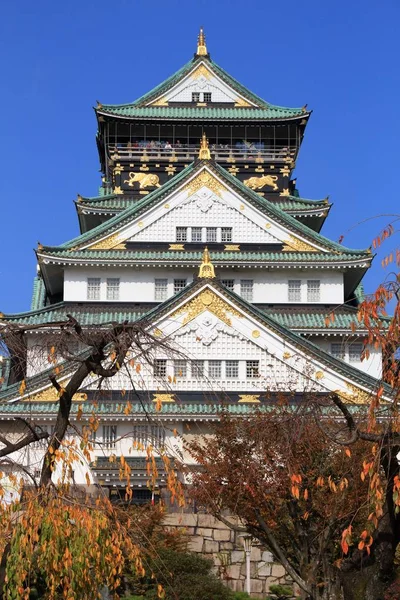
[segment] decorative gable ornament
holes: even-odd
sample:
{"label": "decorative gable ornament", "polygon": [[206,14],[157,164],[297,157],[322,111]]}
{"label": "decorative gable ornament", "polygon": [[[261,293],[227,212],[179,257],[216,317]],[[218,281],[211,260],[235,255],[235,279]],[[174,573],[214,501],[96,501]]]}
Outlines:
{"label": "decorative gable ornament", "polygon": [[211,262],[209,252],[207,246],[204,250],[203,257],[203,261],[199,269],[199,273],[198,277],[201,278],[215,278],[215,272],[214,267]]}

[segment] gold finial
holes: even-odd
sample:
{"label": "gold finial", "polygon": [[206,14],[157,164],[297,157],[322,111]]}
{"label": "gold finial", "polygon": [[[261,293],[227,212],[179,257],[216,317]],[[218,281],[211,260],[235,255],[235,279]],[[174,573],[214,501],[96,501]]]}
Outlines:
{"label": "gold finial", "polygon": [[205,56],[208,54],[206,44],[204,31],[202,26],[200,30],[198,37],[197,53],[197,56]]}
{"label": "gold finial", "polygon": [[207,138],[205,133],[203,133],[202,138],[200,142],[200,146],[198,158],[204,160],[210,160],[211,156],[210,152]]}
{"label": "gold finial", "polygon": [[210,257],[210,255],[207,247],[205,247],[203,254],[203,259],[199,269],[199,273],[198,277],[201,278],[215,278],[215,274],[214,267],[211,262]]}

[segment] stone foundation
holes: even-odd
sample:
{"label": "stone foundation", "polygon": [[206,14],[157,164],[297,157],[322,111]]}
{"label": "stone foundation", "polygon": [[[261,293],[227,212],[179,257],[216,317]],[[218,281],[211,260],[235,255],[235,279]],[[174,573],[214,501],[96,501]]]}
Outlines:
{"label": "stone foundation", "polygon": [[[175,514],[168,514],[164,520],[165,525],[170,528],[177,528],[183,531],[189,537],[188,550],[200,553],[214,562],[214,571],[233,591],[245,591],[246,565],[246,559],[240,534],[210,515],[206,514]],[[251,595],[256,598],[264,598],[268,594],[270,585],[275,584],[291,584],[289,579],[281,565],[275,563],[272,554],[261,546],[254,544],[251,553]],[[226,517],[233,525],[238,523],[237,519],[232,517]]]}

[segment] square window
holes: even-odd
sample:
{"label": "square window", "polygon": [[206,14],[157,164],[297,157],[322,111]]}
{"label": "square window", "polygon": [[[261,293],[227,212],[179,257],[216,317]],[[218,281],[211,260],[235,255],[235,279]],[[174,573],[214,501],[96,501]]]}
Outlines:
{"label": "square window", "polygon": [[108,278],[107,281],[107,300],[119,300],[120,290],[120,279],[118,278]]}
{"label": "square window", "polygon": [[344,344],[340,343],[332,343],[330,348],[330,352],[333,357],[343,360],[345,359],[345,351]]}
{"label": "square window", "polygon": [[361,356],[363,349],[363,345],[364,344],[356,342],[358,343],[351,343],[349,346],[349,361],[352,362],[360,362],[361,360]]}
{"label": "square window", "polygon": [[222,361],[218,360],[210,360],[208,364],[208,374],[210,378],[221,378],[222,365]]}
{"label": "square window", "polygon": [[259,376],[259,361],[257,360],[249,360],[251,361],[246,361],[246,377],[249,378],[258,378]]}
{"label": "square window", "polygon": [[179,378],[186,378],[187,374],[187,364],[186,360],[175,360],[174,363],[174,377]]}
{"label": "square window", "polygon": [[157,377],[166,377],[167,373],[167,360],[165,359],[156,359],[155,358],[153,367],[154,371],[154,376]]}
{"label": "square window", "polygon": [[234,291],[234,284],[235,280],[233,279],[224,279],[222,280],[221,281],[222,285],[224,286],[231,291]]}
{"label": "square window", "polygon": [[204,361],[202,360],[193,360],[191,364],[191,368],[192,376],[193,378],[200,379],[204,377]]}
{"label": "square window", "polygon": [[240,294],[244,300],[251,302],[253,301],[253,280],[241,280],[240,283]]}
{"label": "square window", "polygon": [[115,425],[103,425],[103,443],[106,448],[115,448],[117,436],[117,426]]}
{"label": "square window", "polygon": [[289,280],[288,283],[288,300],[291,302],[301,302],[301,280]]}
{"label": "square window", "polygon": [[194,242],[202,242],[202,228],[200,227],[192,227],[192,232],[191,241]]}
{"label": "square window", "polygon": [[231,242],[232,240],[232,228],[230,227],[222,227],[221,230],[221,242]]}
{"label": "square window", "polygon": [[167,299],[168,295],[168,279],[155,279],[155,300],[158,301],[163,301]]}
{"label": "square window", "polygon": [[88,278],[87,281],[87,299],[90,300],[100,300],[100,291],[101,279],[99,278]]}
{"label": "square window", "polygon": [[209,242],[217,242],[217,228],[212,227],[207,227],[206,232],[206,241]]}
{"label": "square window", "polygon": [[199,102],[200,100],[200,93],[198,92],[193,92],[192,95],[192,102]]}
{"label": "square window", "polygon": [[320,280],[307,280],[307,301],[310,302],[320,302]]}
{"label": "square window", "polygon": [[179,242],[186,242],[187,240],[187,227],[177,227],[176,230],[176,241]]}
{"label": "square window", "polygon": [[225,366],[225,374],[226,378],[238,378],[239,374],[239,361],[235,360],[227,360]]}
{"label": "square window", "polygon": [[211,93],[206,92],[208,93],[204,93],[203,96],[204,99],[202,100],[205,102],[211,102],[212,95],[211,94]]}
{"label": "square window", "polygon": [[174,294],[176,294],[183,290],[186,286],[187,284],[187,280],[185,279],[174,279]]}

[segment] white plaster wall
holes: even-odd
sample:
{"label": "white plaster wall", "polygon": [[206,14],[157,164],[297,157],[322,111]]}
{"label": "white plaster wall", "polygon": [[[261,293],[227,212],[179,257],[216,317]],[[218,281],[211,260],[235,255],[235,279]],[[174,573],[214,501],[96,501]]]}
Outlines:
{"label": "white plaster wall", "polygon": [[[309,340],[327,352],[330,353],[332,343],[341,343],[343,346],[345,356],[343,357],[345,362],[366,373],[375,378],[380,379],[382,375],[382,358],[381,351],[369,346],[370,354],[369,358],[362,361],[349,361],[349,347],[352,342],[349,336],[332,336],[326,339],[317,336]],[[362,338],[354,338],[354,343],[361,343],[363,342]]]}
{"label": "white plaster wall", "polygon": [[226,84],[214,75],[208,70],[209,76],[207,77],[203,76],[196,78],[189,76],[167,93],[165,97],[168,101],[179,102],[192,102],[192,92],[212,92],[212,102],[234,102],[238,96],[237,92],[235,92]]}

